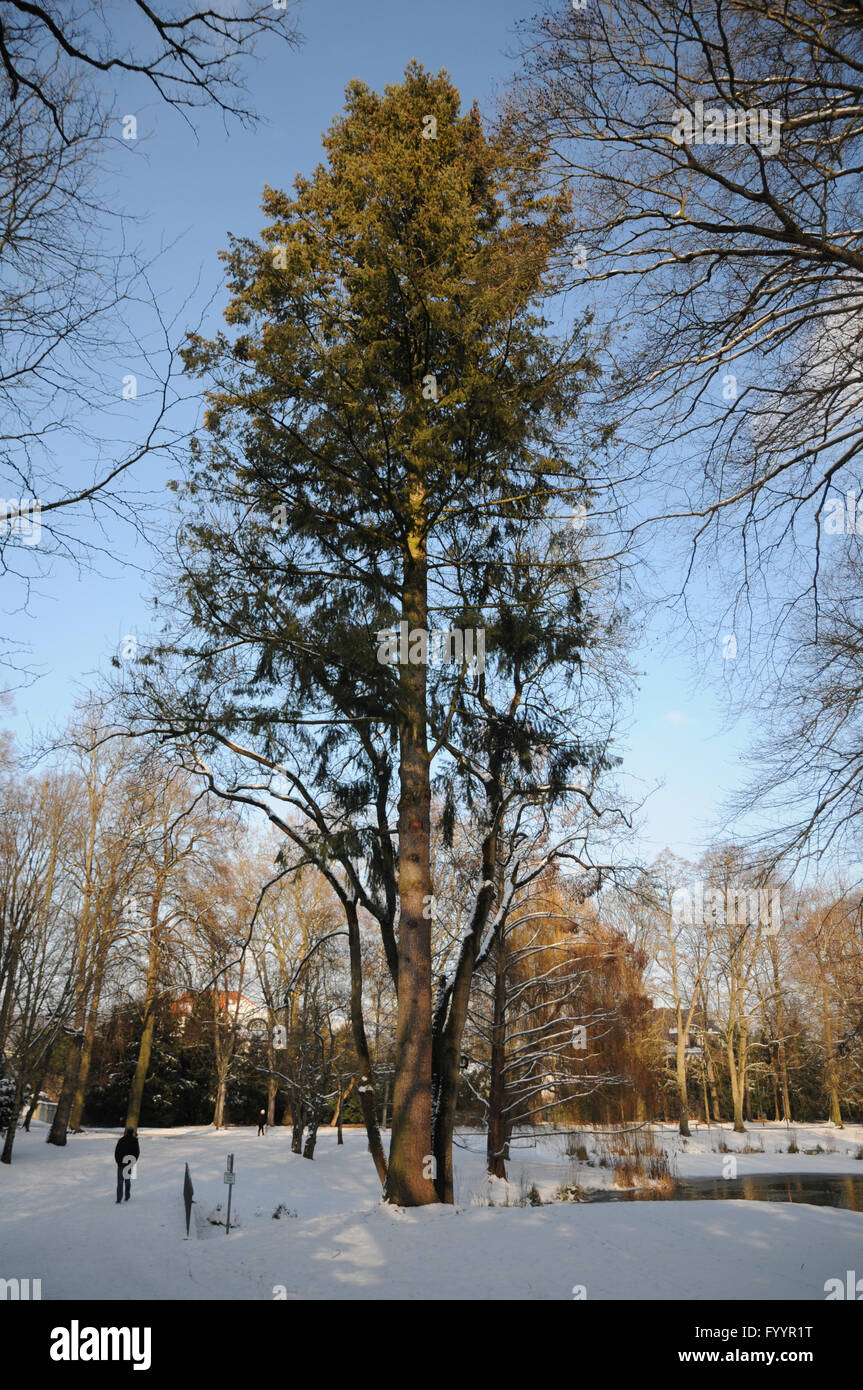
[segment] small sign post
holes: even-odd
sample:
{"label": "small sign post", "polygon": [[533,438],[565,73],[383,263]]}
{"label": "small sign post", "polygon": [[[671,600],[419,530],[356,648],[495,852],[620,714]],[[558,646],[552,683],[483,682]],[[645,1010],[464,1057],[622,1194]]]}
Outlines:
{"label": "small sign post", "polygon": [[226,1221],[226,1235],[230,1230],[232,1189],[235,1182],[236,1176],[233,1169],[234,1159],[234,1155],[230,1153],[227,1157],[227,1167],[224,1176],[224,1182],[228,1187],[228,1197]]}
{"label": "small sign post", "polygon": [[190,1227],[191,1209],[193,1201],[193,1186],[189,1170],[188,1164],[186,1162],[183,1192],[186,1218],[186,1239],[189,1238]]}

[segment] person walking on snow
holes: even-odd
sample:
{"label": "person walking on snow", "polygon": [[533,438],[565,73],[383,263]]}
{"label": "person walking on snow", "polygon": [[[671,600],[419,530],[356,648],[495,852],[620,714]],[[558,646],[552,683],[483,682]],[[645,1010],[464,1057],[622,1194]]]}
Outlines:
{"label": "person walking on snow", "polygon": [[266,1116],[266,1111],[262,1109],[259,1116],[257,1135],[265,1134]]}
{"label": "person walking on snow", "polygon": [[123,1188],[125,1184],[125,1200],[129,1201],[131,1193],[131,1178],[140,1155],[139,1142],[132,1127],[127,1127],[124,1134],[118,1141],[115,1147],[114,1155],[117,1168],[117,1188],[116,1203],[120,1203],[123,1198]]}

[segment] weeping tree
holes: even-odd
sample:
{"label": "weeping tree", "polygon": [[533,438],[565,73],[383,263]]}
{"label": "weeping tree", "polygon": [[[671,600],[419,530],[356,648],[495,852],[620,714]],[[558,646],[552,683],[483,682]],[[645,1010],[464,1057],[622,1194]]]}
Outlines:
{"label": "weeping tree", "polygon": [[[586,492],[584,446],[570,436],[579,394],[593,367],[582,346],[584,324],[552,336],[541,305],[559,286],[548,264],[570,234],[567,197],[542,193],[542,152],[486,132],[476,106],[463,113],[449,77],[410,64],[403,82],[378,95],[358,80],[348,85],[346,109],[324,138],[326,161],[288,193],[265,189],[262,240],[235,239],[224,256],[229,274],[228,330],[209,341],[191,337],[186,367],[208,381],[206,436],[193,445],[174,591],[185,620],[137,672],[130,712],[183,740],[221,793],[260,805],[327,879],[344,907],[352,956],[352,1018],[356,1053],[367,1060],[358,977],[360,911],[377,921],[398,997],[393,1116],[386,1194],[394,1202],[412,1206],[437,1200],[432,1105],[432,763],[460,756],[460,736],[471,726],[474,749],[494,749],[515,726],[488,704],[498,642],[510,680],[522,661],[564,650],[571,661],[587,629],[573,600],[554,633],[521,635],[518,588],[503,603],[499,575],[516,559],[523,528],[565,513]],[[474,936],[495,898],[482,864]],[[366,1060],[360,1098],[371,1109],[374,1081]],[[541,738],[539,720],[523,723],[522,740]]]}

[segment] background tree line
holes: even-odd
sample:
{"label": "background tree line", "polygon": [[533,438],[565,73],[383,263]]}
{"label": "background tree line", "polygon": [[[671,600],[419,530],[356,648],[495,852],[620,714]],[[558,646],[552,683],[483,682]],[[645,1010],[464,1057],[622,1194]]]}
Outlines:
{"label": "background tree line", "polygon": [[[7,753],[0,785],[0,1040],[5,1098],[3,1160],[11,1162],[17,1114],[29,1123],[41,1092],[59,1100],[48,1142],[65,1144],[68,1132],[90,1124],[252,1123],[264,1109],[269,1123],[292,1124],[292,1148],[312,1158],[320,1124],[363,1123],[363,1066],[353,1043],[351,992],[357,977],[339,900],[313,866],[289,855],[283,837],[267,834],[153,748],[105,723],[95,702],[83,707],[52,772],[26,774]],[[597,890],[596,875],[563,875],[535,845],[504,915],[475,973],[460,1051],[456,1120],[486,1130],[489,1172],[504,1177],[511,1140],[537,1127],[636,1124],[660,1118],[736,1124],[761,1119],[855,1121],[863,1112],[863,901],[858,891],[826,884],[803,892],[783,883],[778,931],[759,914],[755,877],[739,847],[718,846],[696,866],[666,856],[632,884]],[[368,1056],[380,1081],[374,1121],[385,1130],[392,1114],[399,1001],[374,920],[366,913],[359,925],[363,1022]],[[445,803],[435,805],[434,879],[450,931],[433,934],[434,969],[442,973],[452,959],[474,896],[464,874],[469,833],[441,834]]]}

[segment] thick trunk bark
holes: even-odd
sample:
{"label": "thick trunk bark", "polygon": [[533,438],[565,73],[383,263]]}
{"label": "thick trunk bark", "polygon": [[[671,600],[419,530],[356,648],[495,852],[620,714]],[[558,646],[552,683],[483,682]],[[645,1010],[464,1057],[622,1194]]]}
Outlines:
{"label": "thick trunk bark", "polygon": [[135,1071],[132,1079],[125,1123],[127,1128],[138,1129],[144,1088],[148,1072],[155,1027],[155,1008],[159,967],[159,927],[158,914],[162,895],[160,891],[153,895],[149,920],[149,943],[144,1008],[144,1022]]}
{"label": "thick trunk bark", "polygon": [[[275,1112],[278,1089],[278,1077],[270,1074],[267,1081],[267,1103],[266,1110],[268,1127],[272,1127],[275,1122]],[[275,1053],[271,1044],[268,1049],[268,1067],[271,1073],[275,1070]],[[269,1036],[272,1037],[272,1029]]]}
{"label": "thick trunk bark", "polygon": [[70,1112],[69,1127],[75,1132],[80,1132],[85,1097],[89,1076],[105,971],[106,959],[105,952],[101,952],[94,974],[92,991],[81,1050],[81,1058]]}
{"label": "thick trunk bark", "polygon": [[69,1128],[74,1132],[80,1132],[86,1086],[89,1076],[97,1018],[94,1013],[88,1019],[83,1036],[79,1068],[70,1109]]}
{"label": "thick trunk bark", "polygon": [[134,1073],[131,1084],[125,1126],[138,1130],[144,1088],[149,1068],[155,1025],[154,1001],[149,999]]}
{"label": "thick trunk bark", "polygon": [[[432,1150],[432,1088],[431,897],[430,838],[431,804],[429,758],[427,740],[427,664],[401,660],[399,678],[400,712],[400,790],[398,812],[399,861],[398,866],[399,914],[398,1001],[396,1036],[396,1062],[391,1143],[386,1183],[386,1199],[398,1205],[417,1206],[437,1201]],[[409,631],[427,631],[427,571],[423,532],[424,501],[421,484],[415,480],[410,501],[413,519],[403,585],[403,618]]]}
{"label": "thick trunk bark", "polygon": [[65,1146],[67,1142],[67,1131],[69,1127],[69,1119],[81,1064],[82,1033],[76,1033],[71,1040],[63,1081],[57,1107],[46,1142],[58,1146]]}

